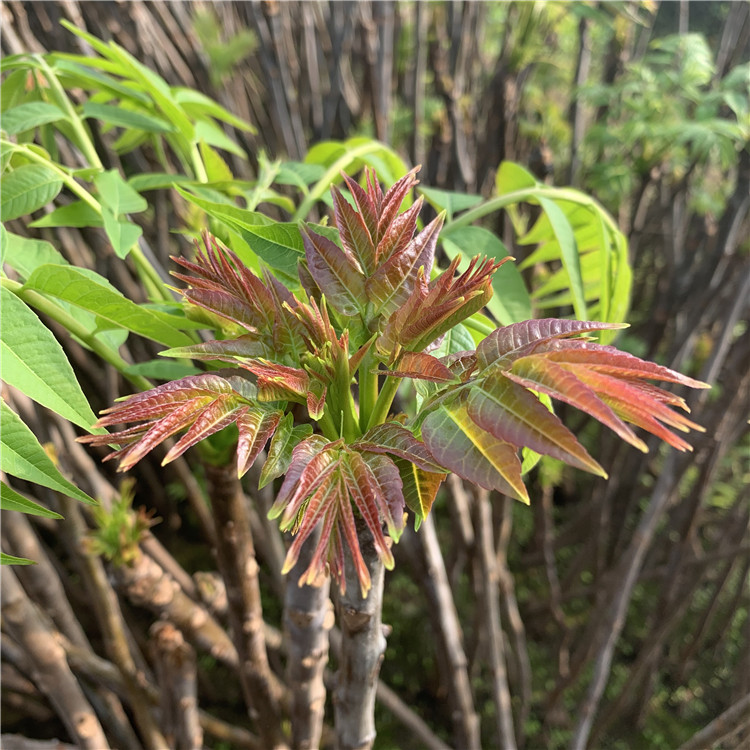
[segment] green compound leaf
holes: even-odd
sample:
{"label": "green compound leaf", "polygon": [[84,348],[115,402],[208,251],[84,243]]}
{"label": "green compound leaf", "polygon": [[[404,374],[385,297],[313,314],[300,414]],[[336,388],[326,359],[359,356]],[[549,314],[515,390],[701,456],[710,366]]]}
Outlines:
{"label": "green compound leaf", "polygon": [[15,491],[4,482],[0,483],[0,509],[5,510],[11,510],[33,515],[58,519],[63,518],[61,515],[42,506],[28,499]]}
{"label": "green compound leaf", "polygon": [[49,264],[38,267],[31,275],[24,287],[56,297],[97,315],[110,327],[126,329],[170,347],[185,346],[194,342],[189,337],[164,321],[157,313],[129,300],[109,285],[105,279],[94,274],[85,273],[79,268]]}
{"label": "green compound leaf", "polygon": [[584,293],[581,265],[578,247],[573,229],[564,212],[555,202],[547,198],[540,196],[539,201],[549,220],[560,249],[560,257],[569,279],[572,296],[572,302],[576,317],[582,320],[586,320],[588,316]]}
{"label": "green compound leaf", "polygon": [[114,215],[118,216],[122,214],[136,213],[144,211],[148,206],[147,201],[130,186],[116,170],[111,170],[98,174],[93,180],[99,194],[99,198],[103,205],[110,209]]}
{"label": "green compound leaf", "polygon": [[63,119],[67,119],[63,111],[53,104],[42,102],[28,102],[3,112],[2,119],[2,127],[8,135],[12,135],[33,129],[41,125],[57,121]]}
{"label": "green compound leaf", "polygon": [[141,227],[129,221],[124,221],[118,220],[112,212],[106,208],[103,210],[104,224],[104,228],[116,254],[119,258],[124,259],[129,253],[141,235],[142,231]]}
{"label": "green compound leaf", "polygon": [[125,128],[132,128],[149,132],[161,133],[174,131],[174,127],[164,120],[155,116],[131,110],[118,106],[102,104],[90,101],[86,101],[82,107],[82,113],[85,118],[93,118],[112,125]]}
{"label": "green compound leaf", "polygon": [[57,173],[45,166],[38,164],[27,164],[16,168],[4,175],[0,181],[0,214],[4,222],[27,215],[46,205],[56,197],[62,188],[63,182]]}
{"label": "green compound leaf", "polygon": [[31,227],[76,227],[103,226],[103,219],[99,212],[87,203],[80,201],[75,201],[69,204],[58,207],[48,214],[30,224]]}
{"label": "green compound leaf", "polygon": [[0,452],[0,469],[8,474],[27,481],[42,485],[79,501],[90,504],[98,504],[95,500],[79,489],[66,479],[61,474],[31,431],[3,400],[0,404],[0,444],[2,448]]}
{"label": "green compound leaf", "polygon": [[2,354],[0,361],[0,373],[3,380],[21,391],[31,398],[85,429],[89,429],[96,419],[79,385],[62,348],[53,335],[28,306],[9,290],[2,288],[0,295],[3,322],[0,339]]}

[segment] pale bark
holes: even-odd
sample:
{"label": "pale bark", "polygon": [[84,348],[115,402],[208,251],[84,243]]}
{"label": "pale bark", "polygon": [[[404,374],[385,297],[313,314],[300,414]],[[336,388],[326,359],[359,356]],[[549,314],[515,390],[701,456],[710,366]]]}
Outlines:
{"label": "pale bark", "polygon": [[268,750],[287,747],[281,728],[279,700],[281,696],[281,688],[269,665],[265,645],[258,571],[248,514],[247,503],[233,465],[220,466],[207,466],[209,489],[217,531],[221,540],[216,549],[218,565],[226,586],[232,635],[240,660],[240,676],[247,703],[263,740]]}
{"label": "pale bark", "polygon": [[200,750],[203,746],[203,733],[197,710],[196,658],[194,650],[184,639],[180,631],[168,622],[157,622],[152,626],[150,631],[156,665],[156,675],[160,690],[161,722],[170,745],[175,750]]}
{"label": "pale bark", "polygon": [[26,595],[15,574],[9,567],[3,566],[1,573],[1,591],[4,624],[17,642],[22,645],[32,666],[32,678],[50,702],[72,738],[83,750],[107,750],[109,744],[102,727],[92,707],[70,669],[63,649],[53,637],[51,631]]}
{"label": "pale bark", "polygon": [[371,534],[363,522],[358,520],[358,536],[361,552],[371,578],[372,586],[366,597],[362,596],[359,580],[348,547],[344,544],[346,592],[336,597],[336,609],[342,635],[340,659],[334,694],[334,708],[337,750],[368,750],[373,747],[376,734],[374,711],[378,676],[386,645],[382,622],[382,602],[384,579],[384,567],[374,546]]}
{"label": "pale bark", "polygon": [[288,577],[284,606],[284,628],[288,655],[287,672],[291,695],[292,746],[294,750],[313,750],[319,746],[323,726],[326,692],[323,676],[328,660],[329,640],[328,635],[334,621],[333,607],[329,598],[330,579],[326,579],[320,586],[298,585],[299,579],[309,565],[319,537],[319,531],[311,536],[303,546],[298,560]]}

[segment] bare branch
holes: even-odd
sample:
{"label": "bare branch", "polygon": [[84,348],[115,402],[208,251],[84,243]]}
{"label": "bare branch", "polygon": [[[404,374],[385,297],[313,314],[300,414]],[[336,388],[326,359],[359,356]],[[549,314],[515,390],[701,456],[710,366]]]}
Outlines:
{"label": "bare branch", "polygon": [[160,690],[161,721],[171,746],[177,750],[200,750],[203,746],[203,734],[197,714],[197,693],[195,652],[185,641],[181,633],[172,624],[165,622],[156,622],[150,629],[156,665],[156,672]]}
{"label": "bare branch", "polygon": [[73,739],[83,750],[105,750],[109,745],[99,720],[70,669],[64,651],[52,636],[51,632],[24,591],[14,573],[8,566],[4,566],[0,574],[2,579],[1,592],[4,623],[15,640],[22,645],[32,666],[34,681],[53,706]]}

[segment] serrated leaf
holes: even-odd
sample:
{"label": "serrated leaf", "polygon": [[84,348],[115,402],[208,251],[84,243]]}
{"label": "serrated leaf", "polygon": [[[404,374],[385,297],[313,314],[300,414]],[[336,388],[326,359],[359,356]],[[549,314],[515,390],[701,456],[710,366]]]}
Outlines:
{"label": "serrated leaf", "polygon": [[31,431],[3,400],[0,404],[0,442],[2,446],[0,453],[0,468],[9,475],[47,487],[71,498],[90,504],[98,504],[95,500],[79,489],[66,479],[61,474]]}
{"label": "serrated leaf", "polygon": [[38,164],[25,164],[5,173],[0,180],[0,215],[3,222],[9,221],[29,214],[46,205],[56,197],[62,188],[63,182],[58,174],[44,165]]}
{"label": "serrated leaf", "polygon": [[104,278],[92,278],[93,274],[84,274],[82,270],[74,267],[46,264],[35,269],[24,287],[62,299],[82,309],[92,312],[116,328],[123,328],[168,346],[179,346],[191,344],[192,340],[185,334],[166,323],[155,313],[131,301],[112,289]]}
{"label": "serrated leaf", "polygon": [[30,500],[9,487],[4,481],[0,485],[0,510],[10,510],[43,517],[58,519],[64,518],[61,515],[42,506],[37,503]]}
{"label": "serrated leaf", "polygon": [[516,446],[527,446],[536,452],[551,456],[583,470],[606,477],[606,473],[557,417],[553,414],[528,390],[508,379],[503,372],[495,371],[486,377],[481,384],[470,389],[467,401],[467,413],[477,425],[495,437]]}
{"label": "serrated leaf", "polygon": [[3,287],[0,291],[3,324],[0,331],[2,354],[0,358],[0,370],[2,379],[39,403],[85,429],[90,429],[96,419],[77,381],[74,373],[62,348],[53,335],[28,306],[11,292]]}
{"label": "serrated leaf", "polygon": [[425,276],[428,277],[432,267],[438,234],[442,226],[444,216],[442,213],[434,220],[401,251],[393,255],[367,279],[366,288],[368,299],[373,302],[378,313],[389,314],[406,302],[417,279],[417,273],[420,267],[424,268]]}
{"label": "serrated leaf", "polygon": [[286,473],[292,458],[292,451],[300,442],[312,434],[312,425],[302,425],[294,426],[294,419],[292,414],[287,414],[283,420],[279,423],[268,450],[268,456],[261,472],[259,487],[261,489],[274,479]]}
{"label": "serrated leaf", "polygon": [[123,178],[117,170],[108,170],[97,175],[94,179],[94,183],[97,189],[101,203],[108,208],[116,216],[145,211],[148,206],[147,201],[132,188]]}
{"label": "serrated leaf", "polygon": [[539,356],[520,357],[514,361],[510,371],[505,373],[506,377],[528,389],[544,393],[556,399],[564,401],[587,413],[610,428],[624,440],[644,452],[648,451],[646,445],[615,414],[594,392],[572,373],[554,362]]}
{"label": "serrated leaf", "polygon": [[236,421],[240,415],[246,412],[248,407],[239,401],[231,394],[219,396],[205,407],[195,419],[187,431],[168,452],[162,462],[163,466],[176,459],[192,446]]}
{"label": "serrated leaf", "polygon": [[584,333],[610,329],[616,329],[628,327],[624,324],[604,323],[591,321],[587,322],[550,318],[524,321],[499,328],[488,335],[477,347],[477,363],[482,370],[501,358],[519,356],[530,353],[532,348],[553,339],[564,338]]}
{"label": "serrated leaf", "polygon": [[680,384],[690,387],[705,389],[710,385],[686,376],[669,368],[644,360],[610,346],[605,346],[589,342],[569,341],[561,340],[542,345],[539,350],[546,358],[560,363],[581,364],[593,369],[612,375],[625,378],[654,379]]}
{"label": "serrated leaf", "polygon": [[12,135],[36,128],[41,125],[54,122],[63,119],[67,119],[64,112],[58,107],[46,102],[37,101],[24,103],[2,112],[2,128],[8,135]]}
{"label": "serrated leaf", "polygon": [[342,244],[359,262],[362,268],[369,272],[373,268],[375,261],[375,242],[368,229],[361,214],[357,211],[353,207],[336,187],[332,186],[331,191],[333,196],[336,225],[339,231]]}
{"label": "serrated leaf", "polygon": [[445,473],[428,472],[424,471],[409,461],[395,457],[393,460],[398,470],[402,485],[403,496],[407,507],[414,512],[417,520],[415,527],[429,514],[440,486],[447,476]]}
{"label": "serrated leaf", "polygon": [[514,497],[528,504],[529,498],[521,477],[521,466],[516,447],[491,435],[481,428],[470,418],[464,406],[457,403],[442,405],[426,416],[422,426],[422,436],[430,450],[443,465],[463,478],[489,490],[494,489]]}
{"label": "serrated leaf", "polygon": [[249,408],[237,421],[239,433],[237,452],[237,462],[238,476],[242,477],[253,464],[257,457],[277,428],[283,416],[283,412],[276,410],[270,411],[257,408]]}
{"label": "serrated leaf", "polygon": [[365,279],[352,254],[341,249],[329,239],[302,226],[302,231],[308,270],[327,301],[336,310],[346,316],[353,316],[362,312],[362,306],[365,301]]}
{"label": "serrated leaf", "polygon": [[29,226],[36,228],[51,227],[99,227],[104,226],[104,220],[99,212],[83,201],[77,201],[57,208],[51,212],[29,224]]}
{"label": "serrated leaf", "polygon": [[441,472],[443,467],[437,463],[424,443],[416,439],[410,431],[396,422],[387,422],[369,429],[353,446],[355,449],[379,454],[388,453],[412,462],[425,471],[434,472]]}
{"label": "serrated leaf", "polygon": [[451,382],[457,380],[449,368],[435,357],[422,352],[406,352],[398,359],[398,366],[397,370],[382,371],[378,374],[389,376],[404,377],[442,383]]}

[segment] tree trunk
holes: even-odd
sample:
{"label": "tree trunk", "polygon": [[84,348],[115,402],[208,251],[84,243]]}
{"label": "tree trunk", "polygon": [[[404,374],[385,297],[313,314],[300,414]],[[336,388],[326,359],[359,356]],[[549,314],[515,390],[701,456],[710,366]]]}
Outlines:
{"label": "tree trunk", "polygon": [[371,535],[364,522],[358,519],[358,538],[362,555],[370,575],[372,586],[366,598],[362,597],[359,581],[348,547],[344,545],[346,592],[337,596],[337,615],[342,633],[341,656],[334,697],[335,726],[338,750],[368,750],[373,747],[376,734],[374,719],[374,709],[379,671],[386,645],[381,618],[384,580],[384,566],[375,549]]}

